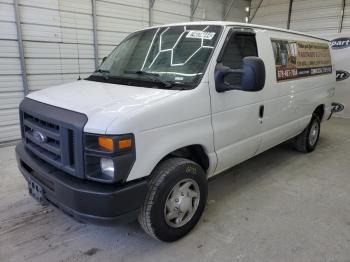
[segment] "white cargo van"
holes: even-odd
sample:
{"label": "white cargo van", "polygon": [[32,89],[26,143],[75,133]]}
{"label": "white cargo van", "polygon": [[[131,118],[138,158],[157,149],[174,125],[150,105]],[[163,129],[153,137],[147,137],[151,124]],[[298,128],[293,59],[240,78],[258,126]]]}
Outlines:
{"label": "white cargo van", "polygon": [[300,33],[256,25],[226,22],[196,22],[167,25],[149,28],[132,34],[119,44],[103,62],[99,69],[86,79],[50,88],[29,94],[20,105],[22,141],[16,148],[19,168],[28,182],[30,194],[40,201],[52,203],[78,220],[104,224],[111,224],[123,219],[131,219],[138,216],[141,225],[148,234],[163,241],[175,241],[188,233],[198,222],[203,212],[207,197],[207,179],[224,171],[237,164],[289,139],[294,139],[296,149],[306,153],[314,150],[319,137],[321,121],[331,116],[331,105],[336,77],[332,62],[328,41]]}

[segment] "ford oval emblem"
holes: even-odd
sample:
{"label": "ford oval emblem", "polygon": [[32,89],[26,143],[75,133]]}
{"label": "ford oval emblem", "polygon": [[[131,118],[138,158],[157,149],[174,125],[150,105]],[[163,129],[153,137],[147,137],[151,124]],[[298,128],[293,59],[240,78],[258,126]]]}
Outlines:
{"label": "ford oval emblem", "polygon": [[337,38],[333,40],[331,40],[331,45],[332,49],[336,50],[337,49],[343,49],[349,47],[350,47],[350,38],[344,37],[342,38]]}
{"label": "ford oval emblem", "polygon": [[340,81],[345,80],[350,76],[349,72],[342,70],[337,70],[336,73],[336,81]]}
{"label": "ford oval emblem", "polygon": [[47,141],[47,137],[41,132],[37,130],[34,130],[33,132],[33,136],[35,140],[36,141],[40,143],[43,143]]}

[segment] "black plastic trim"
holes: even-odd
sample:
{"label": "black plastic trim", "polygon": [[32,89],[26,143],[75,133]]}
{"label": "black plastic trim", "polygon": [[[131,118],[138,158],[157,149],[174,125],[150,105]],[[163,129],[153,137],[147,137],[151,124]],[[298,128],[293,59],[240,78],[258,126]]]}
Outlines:
{"label": "black plastic trim", "polygon": [[[91,180],[100,182],[105,183],[115,183],[120,182],[125,183],[128,176],[136,160],[135,138],[133,134],[113,135],[101,135],[97,134],[85,133],[84,136],[84,146],[86,178]],[[132,139],[132,145],[130,149],[120,150],[115,148],[114,152],[109,152],[102,149],[98,147],[97,142],[97,138],[102,136],[105,137],[111,137],[116,145],[118,144],[119,140],[128,139]],[[112,179],[104,179],[101,172],[99,163],[96,162],[96,161],[100,159],[101,157],[113,159],[115,168],[115,177]],[[95,164],[93,163],[95,159]]]}
{"label": "black plastic trim", "polygon": [[[20,116],[22,137],[24,142],[26,142],[26,134],[24,128],[24,124],[28,123],[28,120],[24,119],[24,114],[26,114],[59,126],[58,132],[51,132],[49,129],[43,130],[36,125],[35,129],[43,132],[51,137],[59,137],[60,139],[60,157],[60,163],[51,159],[43,151],[39,155],[51,164],[70,174],[80,178],[84,178],[84,166],[83,143],[83,129],[88,119],[86,115],[80,113],[57,107],[33,100],[28,98],[24,98],[20,105]],[[68,134],[70,134],[75,137],[72,142]],[[70,162],[72,157],[74,160],[74,165]],[[47,151],[54,151],[47,147]],[[74,133],[69,133],[71,129]],[[73,155],[70,159],[71,152]],[[45,146],[41,147],[45,149]]]}
{"label": "black plastic trim", "polygon": [[76,178],[72,176],[63,175],[63,172],[54,168],[38,158],[25,148],[23,141],[16,146],[16,155],[19,168],[24,177],[32,180],[39,184],[44,190],[44,196],[48,201],[56,206],[66,213],[78,220],[91,223],[106,225],[118,223],[126,219],[130,221],[135,218],[144,201],[147,190],[148,181],[145,179],[127,183],[123,185],[117,184],[104,184]]}

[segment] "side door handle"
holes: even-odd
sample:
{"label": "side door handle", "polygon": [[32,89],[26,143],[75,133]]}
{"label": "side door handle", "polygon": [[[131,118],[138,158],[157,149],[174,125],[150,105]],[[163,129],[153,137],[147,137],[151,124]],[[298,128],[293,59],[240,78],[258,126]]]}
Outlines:
{"label": "side door handle", "polygon": [[261,124],[263,122],[264,112],[264,105],[260,105],[259,110],[259,120]]}

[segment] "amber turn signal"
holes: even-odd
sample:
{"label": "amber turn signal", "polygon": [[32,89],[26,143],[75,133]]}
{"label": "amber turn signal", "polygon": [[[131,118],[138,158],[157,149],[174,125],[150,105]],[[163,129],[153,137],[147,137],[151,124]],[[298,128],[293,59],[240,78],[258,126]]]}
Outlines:
{"label": "amber turn signal", "polygon": [[118,142],[119,148],[121,150],[126,149],[130,149],[132,146],[132,139],[128,138],[130,139],[125,139],[119,140],[119,144]]}
{"label": "amber turn signal", "polygon": [[109,137],[98,137],[98,143],[100,147],[109,151],[112,152],[114,151],[114,146],[113,139]]}

